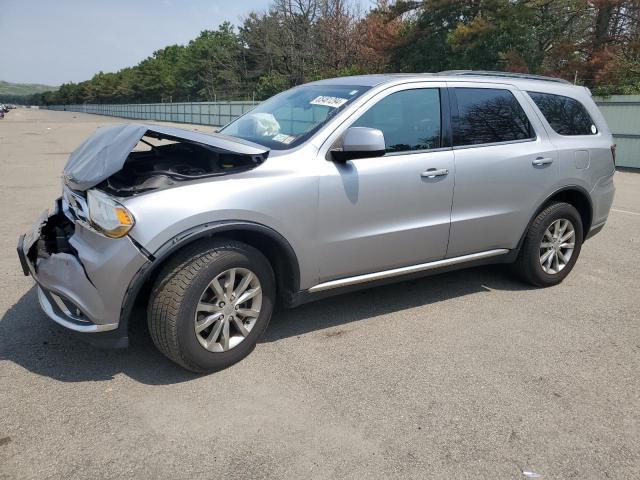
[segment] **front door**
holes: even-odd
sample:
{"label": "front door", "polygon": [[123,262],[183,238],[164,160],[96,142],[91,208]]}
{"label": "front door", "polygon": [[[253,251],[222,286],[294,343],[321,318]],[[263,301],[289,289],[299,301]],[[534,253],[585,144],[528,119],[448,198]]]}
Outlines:
{"label": "front door", "polygon": [[[354,126],[376,128],[384,133],[387,152],[383,157],[354,159],[344,163],[326,162],[319,182],[319,270],[320,282],[443,259],[447,249],[454,181],[453,153],[449,147],[443,147],[442,133],[441,92],[439,88],[409,88],[405,86],[383,92],[371,100],[370,107],[354,121],[344,127]],[[439,176],[429,175],[429,170],[438,170]]]}

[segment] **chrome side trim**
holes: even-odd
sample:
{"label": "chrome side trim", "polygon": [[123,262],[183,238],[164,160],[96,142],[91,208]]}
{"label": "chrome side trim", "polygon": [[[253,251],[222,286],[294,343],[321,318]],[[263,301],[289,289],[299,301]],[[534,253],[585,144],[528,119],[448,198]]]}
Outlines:
{"label": "chrome side trim", "polygon": [[308,292],[317,292],[340,287],[364,283],[424,271],[431,270],[444,267],[505,254],[510,251],[507,249],[497,249],[451,258],[388,270],[366,274],[340,279],[318,284],[310,288]]}
{"label": "chrome side trim", "polygon": [[118,324],[95,324],[79,325],[68,320],[54,311],[53,307],[45,295],[41,287],[38,286],[38,299],[42,309],[46,315],[57,323],[68,329],[84,333],[93,333],[114,330],[118,328]]}

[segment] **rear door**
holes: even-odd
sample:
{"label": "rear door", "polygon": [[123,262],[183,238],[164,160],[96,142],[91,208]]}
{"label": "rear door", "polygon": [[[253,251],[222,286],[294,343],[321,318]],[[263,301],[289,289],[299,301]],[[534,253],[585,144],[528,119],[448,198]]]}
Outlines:
{"label": "rear door", "polygon": [[453,149],[455,160],[455,190],[451,216],[451,230],[447,258],[501,248],[512,249],[516,247],[534,211],[554,187],[558,177],[557,154],[543,126],[522,92],[509,85],[452,82],[449,89],[452,105]]}

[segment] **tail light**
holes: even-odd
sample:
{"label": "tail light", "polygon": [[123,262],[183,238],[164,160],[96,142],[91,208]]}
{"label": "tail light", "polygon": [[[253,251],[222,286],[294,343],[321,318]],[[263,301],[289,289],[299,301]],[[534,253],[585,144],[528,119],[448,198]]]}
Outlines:
{"label": "tail light", "polygon": [[611,148],[612,157],[614,165],[615,168],[616,162],[616,149],[617,145],[616,144],[612,144],[610,148]]}

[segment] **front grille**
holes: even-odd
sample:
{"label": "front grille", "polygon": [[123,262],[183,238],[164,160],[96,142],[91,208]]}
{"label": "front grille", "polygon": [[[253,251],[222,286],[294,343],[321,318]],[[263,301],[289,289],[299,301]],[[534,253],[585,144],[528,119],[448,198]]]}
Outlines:
{"label": "front grille", "polygon": [[63,253],[77,255],[75,250],[69,241],[75,232],[75,222],[66,215],[64,215],[57,207],[57,212],[47,218],[43,223],[40,230],[39,235],[33,246],[26,255],[35,263],[37,258],[49,258],[50,254]]}

